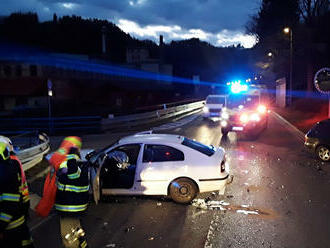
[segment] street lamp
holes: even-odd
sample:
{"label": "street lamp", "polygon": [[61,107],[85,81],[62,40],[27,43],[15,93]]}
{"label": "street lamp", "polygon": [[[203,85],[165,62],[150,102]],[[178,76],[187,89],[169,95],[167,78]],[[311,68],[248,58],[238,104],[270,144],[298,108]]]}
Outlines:
{"label": "street lamp", "polygon": [[283,30],[284,33],[290,35],[290,76],[289,93],[288,104],[291,105],[292,101],[292,84],[293,66],[293,33],[292,28],[288,27],[285,27]]}
{"label": "street lamp", "polygon": [[273,56],[272,52],[270,52],[266,55],[269,57],[272,57]]}

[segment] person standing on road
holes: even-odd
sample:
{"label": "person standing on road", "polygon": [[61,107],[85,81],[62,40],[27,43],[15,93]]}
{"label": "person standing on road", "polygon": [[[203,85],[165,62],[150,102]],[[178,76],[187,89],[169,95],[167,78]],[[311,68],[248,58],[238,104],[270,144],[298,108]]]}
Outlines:
{"label": "person standing on road", "polygon": [[23,202],[23,206],[25,214],[26,220],[29,216],[30,200],[28,185],[23,167],[22,163],[16,155],[14,151],[14,148],[12,142],[9,138],[4,136],[0,136],[0,142],[6,143],[10,153],[10,159],[17,161],[17,165],[18,164],[20,168],[21,178],[20,193],[22,196]]}
{"label": "person standing on road", "polygon": [[81,226],[80,219],[87,209],[88,204],[89,176],[88,168],[85,163],[79,162],[80,158],[80,147],[72,146],[69,150],[69,152],[65,160],[61,163],[57,172],[57,191],[56,195],[55,208],[60,215],[60,224],[62,240],[65,247],[80,247],[84,248],[87,247],[87,243],[84,230]]}
{"label": "person standing on road", "polygon": [[17,161],[10,158],[10,149],[7,143],[3,142],[0,142],[0,248],[33,248],[34,246],[25,218],[26,213],[23,206],[23,197],[20,190],[22,179],[21,171]]}

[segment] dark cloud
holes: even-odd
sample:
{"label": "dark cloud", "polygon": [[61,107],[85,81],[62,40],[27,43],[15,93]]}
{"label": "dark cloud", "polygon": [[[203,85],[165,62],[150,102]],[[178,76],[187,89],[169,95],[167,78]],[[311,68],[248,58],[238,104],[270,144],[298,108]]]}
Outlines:
{"label": "dark cloud", "polygon": [[30,11],[37,12],[40,20],[49,20],[55,12],[58,16],[69,15],[79,15],[88,18],[99,18],[108,20],[118,24],[120,20],[129,20],[134,22],[141,27],[157,25],[168,26],[178,26],[184,30],[199,29],[211,34],[215,35],[225,30],[229,30],[233,32],[244,32],[244,27],[249,17],[257,11],[261,0],[59,0],[0,0],[0,16],[19,11],[23,12]]}
{"label": "dark cloud", "polygon": [[[36,11],[40,15],[41,19],[50,19],[54,11],[60,16],[66,14],[75,14],[87,17],[94,17],[110,19],[114,20],[123,19],[133,20],[141,25],[178,25],[188,29],[195,28],[199,28],[209,32],[216,32],[225,29],[243,30],[246,22],[251,14],[255,13],[261,0],[88,0],[64,0],[60,1],[56,0],[1,0],[0,7],[0,15],[8,14],[14,11]],[[69,4],[72,3],[73,8],[67,8],[62,4]]]}

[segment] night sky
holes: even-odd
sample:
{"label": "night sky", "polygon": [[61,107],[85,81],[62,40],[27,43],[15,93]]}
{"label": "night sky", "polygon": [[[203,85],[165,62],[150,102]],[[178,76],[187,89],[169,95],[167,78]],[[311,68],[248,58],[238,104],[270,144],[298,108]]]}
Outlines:
{"label": "night sky", "polygon": [[244,27],[250,16],[256,13],[260,4],[261,0],[71,0],[67,1],[49,0],[0,0],[0,15],[4,16],[17,11],[25,12],[30,11],[38,13],[40,21],[50,20],[55,12],[59,16],[75,14],[87,18],[95,18],[106,19],[116,24],[124,31],[140,39],[151,39],[157,42],[159,34],[163,34],[165,42],[169,42],[172,40],[187,39],[195,37],[208,42],[216,46],[226,46],[240,43],[246,47],[251,47],[255,41],[254,37],[246,35]]}

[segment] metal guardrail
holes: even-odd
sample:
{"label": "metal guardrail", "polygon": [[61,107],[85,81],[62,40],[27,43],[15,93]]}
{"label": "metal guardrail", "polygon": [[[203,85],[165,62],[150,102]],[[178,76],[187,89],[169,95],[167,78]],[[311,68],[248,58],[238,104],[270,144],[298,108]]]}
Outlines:
{"label": "metal guardrail", "polygon": [[37,137],[37,142],[33,144],[31,144],[27,147],[26,145],[22,146],[23,149],[20,149],[20,146],[16,146],[15,141],[15,137],[12,138],[13,143],[16,148],[18,151],[16,152],[23,165],[23,170],[27,170],[31,168],[42,161],[44,156],[49,152],[50,148],[49,139],[47,135],[45,134],[39,134]]}
{"label": "metal guardrail", "polygon": [[[118,128],[128,127],[132,127],[145,124],[160,121],[169,118],[171,118],[186,114],[193,114],[199,111],[203,108],[203,101],[200,101],[168,108],[164,104],[162,109],[157,110],[144,113],[116,117],[109,119],[104,119],[97,125],[102,127],[103,130],[108,130]],[[30,137],[26,136],[27,132],[21,130],[17,132],[22,134],[12,137],[11,138],[14,145],[17,149],[17,154],[23,165],[24,170],[28,170],[37,164],[41,162],[44,157],[50,150],[50,144],[48,136],[45,134],[40,134],[29,132],[27,133],[35,135]],[[62,120],[68,120],[71,118],[62,118]],[[36,118],[32,120],[36,120]]]}
{"label": "metal guardrail", "polygon": [[178,106],[167,108],[165,104],[164,107],[165,108],[157,110],[139,114],[135,114],[123,116],[116,117],[102,120],[102,128],[104,131],[118,128],[129,127],[133,127],[144,124],[151,123],[163,120],[168,118],[172,118],[181,115],[197,111],[202,109],[204,105],[203,106],[203,101],[196,102]]}

